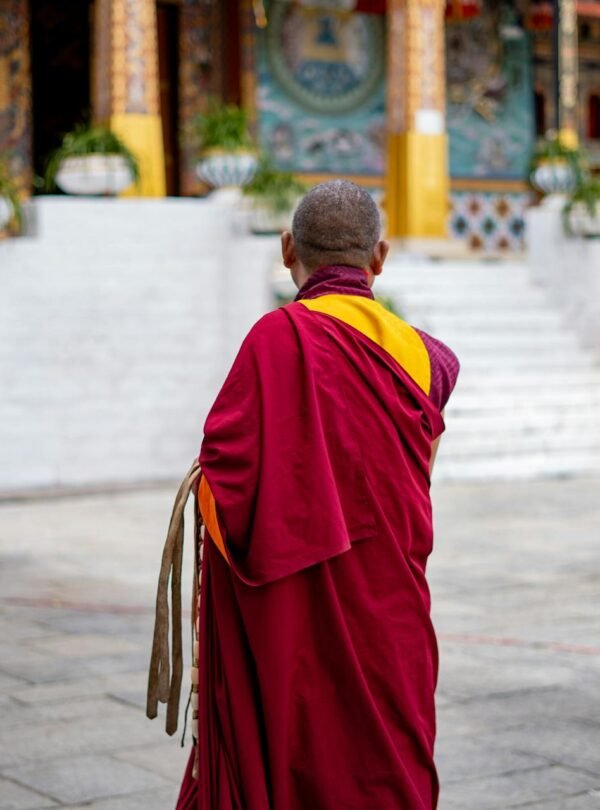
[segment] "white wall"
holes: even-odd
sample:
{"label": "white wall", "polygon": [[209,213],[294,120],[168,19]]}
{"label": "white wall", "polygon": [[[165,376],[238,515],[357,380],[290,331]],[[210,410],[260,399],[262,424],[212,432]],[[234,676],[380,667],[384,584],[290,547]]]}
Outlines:
{"label": "white wall", "polygon": [[0,491],[147,481],[181,477],[200,445],[204,417],[245,332],[270,305],[267,274],[277,258],[277,238],[250,237],[241,232],[240,216],[230,199],[188,200],[111,200],[46,197],[33,202],[34,235],[0,242]]}
{"label": "white wall", "polygon": [[529,254],[529,264],[533,278],[539,284],[546,287],[553,301],[561,307],[567,316],[569,324],[579,335],[584,346],[594,349],[600,356],[600,240],[566,236],[563,224],[560,200],[555,204],[551,201],[528,210],[527,223]]}

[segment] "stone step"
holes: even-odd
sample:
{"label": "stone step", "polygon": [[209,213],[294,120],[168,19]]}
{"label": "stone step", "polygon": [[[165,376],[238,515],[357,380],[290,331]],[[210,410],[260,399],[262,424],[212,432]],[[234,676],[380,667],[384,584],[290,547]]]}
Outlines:
{"label": "stone step", "polygon": [[563,331],[557,331],[553,332],[545,330],[539,333],[531,332],[521,334],[511,331],[480,332],[476,335],[438,333],[442,341],[447,343],[457,354],[461,352],[469,352],[473,350],[491,352],[503,352],[511,349],[521,353],[526,352],[551,351],[567,349],[573,349],[577,354],[581,350],[578,342],[574,334]]}
{"label": "stone step", "polygon": [[467,347],[485,345],[516,348],[520,351],[525,347],[531,346],[546,345],[550,347],[573,346],[593,358],[595,354],[590,350],[582,347],[577,337],[558,323],[552,327],[541,323],[536,328],[535,324],[529,325],[491,323],[489,327],[482,324],[466,325],[460,328],[438,324],[429,328],[421,323],[409,322],[416,328],[420,329],[434,338],[440,340],[451,348],[458,347]]}
{"label": "stone step", "polygon": [[518,434],[556,430],[565,431],[572,429],[593,430],[598,425],[600,413],[597,407],[583,407],[559,409],[542,409],[532,406],[512,410],[487,408],[479,411],[460,410],[451,403],[446,410],[445,419],[447,430],[467,436],[478,436],[484,434],[506,436]]}
{"label": "stone step", "polygon": [[400,264],[386,263],[383,274],[377,283],[386,283],[391,279],[395,280],[402,279],[406,281],[415,280],[456,281],[462,283],[471,283],[492,284],[502,281],[509,284],[513,281],[523,281],[530,285],[529,275],[525,264],[508,266],[488,266],[479,268],[463,266],[447,266],[445,262],[438,264],[425,264],[409,266]]}
{"label": "stone step", "polygon": [[410,301],[413,297],[420,298],[426,293],[437,298],[456,297],[461,293],[467,296],[473,294],[480,296],[485,295],[491,298],[497,295],[504,297],[512,296],[516,297],[537,298],[545,295],[544,288],[531,285],[524,280],[510,281],[503,279],[497,279],[492,282],[482,283],[470,279],[460,280],[454,278],[446,279],[424,278],[412,279],[400,276],[396,279],[388,279],[382,282],[378,282],[374,289],[375,294],[385,293],[396,295],[403,297]]}
{"label": "stone step", "polygon": [[594,368],[587,354],[579,353],[574,350],[569,352],[543,351],[519,354],[508,351],[490,353],[489,350],[478,351],[476,347],[471,347],[457,352],[463,370],[475,374],[488,373],[492,368],[494,372],[508,373],[512,371],[519,373],[531,372],[533,375],[547,369],[553,371],[580,369],[590,370]]}
{"label": "stone step", "polygon": [[[409,302],[398,296],[383,296],[383,298],[393,300],[396,313],[404,320],[416,326],[422,326],[426,331],[438,329],[445,318],[451,317],[464,324],[468,324],[471,318],[475,317],[484,320],[488,318],[496,319],[505,318],[508,314],[517,322],[522,322],[554,312],[544,301],[525,301],[521,299],[491,302],[484,297],[466,303],[461,300],[446,299],[436,302],[434,307],[431,301]],[[568,324],[564,324],[563,328],[568,328]]]}
{"label": "stone step", "polygon": [[481,271],[466,268],[441,269],[432,265],[412,268],[385,264],[384,272],[377,281],[377,284],[384,285],[390,283],[398,283],[402,281],[407,284],[428,282],[445,283],[478,284],[482,286],[494,286],[501,283],[508,285],[520,283],[533,286],[527,272],[523,272],[522,268],[517,269],[513,268],[508,272],[491,270],[487,267]]}
{"label": "stone step", "polygon": [[418,260],[415,257],[392,253],[385,265],[385,271],[388,275],[397,272],[407,275],[414,275],[470,277],[491,278],[498,276],[527,276],[527,264],[523,261],[480,261],[472,263],[447,259],[438,262],[425,259]]}
{"label": "stone step", "polygon": [[520,411],[524,408],[553,408],[559,410],[577,408],[597,408],[598,420],[600,425],[600,386],[594,389],[576,388],[569,390],[557,388],[532,393],[519,390],[502,389],[491,394],[487,391],[475,392],[456,391],[451,401],[452,412],[457,413],[491,411],[498,410],[511,411]]}
{"label": "stone step", "polygon": [[540,329],[551,330],[561,329],[565,327],[564,316],[549,308],[538,310],[533,310],[529,313],[517,312],[511,309],[492,311],[487,313],[473,312],[466,315],[452,312],[429,314],[429,324],[437,330],[443,330],[447,335],[464,333],[469,334],[483,330],[488,330],[494,333],[498,330],[508,329],[528,332]]}
{"label": "stone step", "polygon": [[386,263],[383,274],[376,281],[376,286],[412,286],[440,284],[453,285],[477,285],[483,287],[493,287],[502,284],[506,286],[521,285],[531,287],[537,287],[531,282],[528,271],[522,267],[518,268],[513,268],[508,272],[485,268],[480,271],[469,268],[449,268],[445,266],[423,265],[411,267]]}
{"label": "stone step", "polygon": [[492,310],[504,307],[520,309],[530,307],[534,309],[549,309],[548,303],[543,292],[532,289],[520,291],[515,291],[502,287],[492,292],[479,289],[452,289],[447,291],[425,288],[408,293],[402,290],[396,291],[389,290],[388,294],[397,300],[399,306],[407,309],[426,306],[430,312],[444,311],[450,309],[461,312],[473,311],[474,306]]}
{"label": "stone step", "polygon": [[463,367],[460,374],[456,391],[454,397],[460,396],[464,393],[476,393],[481,396],[493,395],[497,392],[509,391],[520,392],[529,391],[533,397],[539,392],[558,390],[578,390],[593,391],[600,390],[600,370],[592,366],[588,368],[584,367],[565,369],[559,372],[549,368],[546,372],[531,372],[520,370],[515,370],[503,372],[490,372],[485,374]]}
{"label": "stone step", "polygon": [[600,358],[581,348],[564,314],[546,297],[545,289],[532,283],[525,263],[474,264],[392,261],[378,285],[380,292],[391,296],[403,318],[448,344],[457,353],[462,366],[457,389],[447,408],[445,432],[434,477],[459,480],[527,478],[600,472]]}
{"label": "stone step", "polygon": [[472,279],[461,280],[454,278],[445,279],[441,278],[416,278],[412,279],[401,276],[396,279],[388,279],[378,283],[374,288],[375,294],[386,293],[403,297],[410,301],[413,297],[422,298],[425,293],[436,298],[457,297],[461,293],[467,296],[473,294],[480,296],[486,295],[491,298],[498,295],[502,297],[512,296],[517,297],[536,298],[545,296],[544,288],[531,285],[525,279],[516,281],[503,279],[498,279],[484,283],[480,283]]}
{"label": "stone step", "polygon": [[466,459],[458,461],[440,457],[434,472],[434,480],[442,481],[511,480],[525,480],[534,478],[589,475],[596,476],[600,471],[600,453],[573,452],[566,449],[563,453],[550,454],[543,452],[529,454],[525,457],[515,456],[491,457],[487,459]]}
{"label": "stone step", "polygon": [[572,429],[561,431],[552,431],[544,430],[501,435],[493,434],[486,434],[468,438],[459,434],[451,429],[441,437],[445,457],[451,455],[453,459],[474,458],[489,456],[502,456],[509,455],[520,456],[524,454],[544,452],[561,452],[566,446],[571,451],[589,451],[593,448],[600,449],[600,429],[597,425],[591,432]]}

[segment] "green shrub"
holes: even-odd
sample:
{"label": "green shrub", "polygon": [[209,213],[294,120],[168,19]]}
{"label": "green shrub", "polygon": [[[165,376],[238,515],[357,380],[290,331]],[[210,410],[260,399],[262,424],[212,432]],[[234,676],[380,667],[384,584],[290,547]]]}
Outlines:
{"label": "green shrub", "polygon": [[18,233],[22,227],[22,207],[17,188],[10,176],[7,166],[7,159],[0,157],[0,196],[5,198],[8,202],[13,212],[12,219],[9,223],[8,228]]}
{"label": "green shrub", "polygon": [[580,149],[567,146],[561,139],[559,134],[551,131],[537,142],[531,159],[529,175],[531,175],[535,169],[543,163],[556,162],[565,162],[571,167],[576,184],[578,184],[587,171],[587,158],[584,152]]}
{"label": "green shrub", "polygon": [[306,193],[308,188],[305,184],[297,180],[292,173],[278,170],[268,156],[262,155],[260,159],[258,168],[252,180],[244,187],[243,192],[246,196],[252,197],[264,203],[272,212],[277,214],[289,211],[293,208],[299,197]]}
{"label": "green shrub", "polygon": [[135,182],[139,182],[139,164],[132,152],[118,136],[108,128],[99,126],[80,125],[64,136],[61,146],[52,153],[47,166],[44,179],[46,190],[53,190],[56,186],[56,176],[63,160],[72,157],[80,157],[93,154],[114,155],[120,155],[125,159],[132,173]]}
{"label": "green shrub", "polygon": [[195,120],[195,129],[200,142],[200,146],[203,151],[215,148],[219,148],[229,151],[249,148],[253,148],[253,141],[248,129],[248,120],[246,110],[234,104],[222,104],[213,100],[209,104],[206,112],[198,115]]}

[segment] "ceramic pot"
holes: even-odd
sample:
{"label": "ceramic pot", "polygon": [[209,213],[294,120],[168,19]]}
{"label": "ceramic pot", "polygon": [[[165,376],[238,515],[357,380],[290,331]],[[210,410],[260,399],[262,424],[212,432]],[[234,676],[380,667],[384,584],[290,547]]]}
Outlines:
{"label": "ceramic pot", "polygon": [[100,195],[111,196],[118,194],[126,189],[135,180],[128,162],[122,155],[112,154],[88,154],[90,155],[67,157],[61,162],[56,177],[56,183],[59,188],[68,194],[77,195],[96,196]]}
{"label": "ceramic pot", "polygon": [[12,204],[6,197],[0,195],[0,231],[4,230],[9,224],[13,216],[14,212]]}
{"label": "ceramic pot", "polygon": [[256,234],[278,234],[285,230],[291,229],[294,208],[282,211],[273,211],[272,207],[257,198],[251,198],[252,201],[250,209],[249,220],[249,226],[251,231]]}
{"label": "ceramic pot", "polygon": [[215,188],[232,187],[238,187],[246,185],[252,178],[256,171],[258,163],[257,155],[253,152],[247,150],[229,151],[215,149],[206,151],[196,167],[197,175],[201,180]]}
{"label": "ceramic pot", "polygon": [[554,160],[542,161],[533,171],[530,178],[533,186],[539,191],[545,195],[558,194],[566,194],[573,190],[576,184],[576,178],[572,167],[567,161],[558,159]]}
{"label": "ceramic pot", "polygon": [[569,209],[567,213],[567,223],[569,232],[575,236],[590,238],[600,238],[600,203],[596,204],[595,211],[592,215],[584,202],[575,202]]}

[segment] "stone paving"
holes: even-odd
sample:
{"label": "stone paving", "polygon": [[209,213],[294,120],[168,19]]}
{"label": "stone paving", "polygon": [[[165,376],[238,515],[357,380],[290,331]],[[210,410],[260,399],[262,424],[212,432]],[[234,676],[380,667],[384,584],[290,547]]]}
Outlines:
{"label": "stone paving", "polygon": [[[600,810],[600,481],[585,479],[492,484],[439,484],[434,487],[437,545],[430,569],[436,623],[440,637],[441,672],[438,693],[439,730],[437,756],[442,784],[441,810],[487,810],[520,807],[536,810]],[[160,721],[149,722],[142,711],[151,634],[153,597],[159,557],[174,489],[163,488],[136,492],[7,503],[0,506],[0,810],[26,810],[67,807],[73,810],[172,810],[188,749],[165,735]]]}

